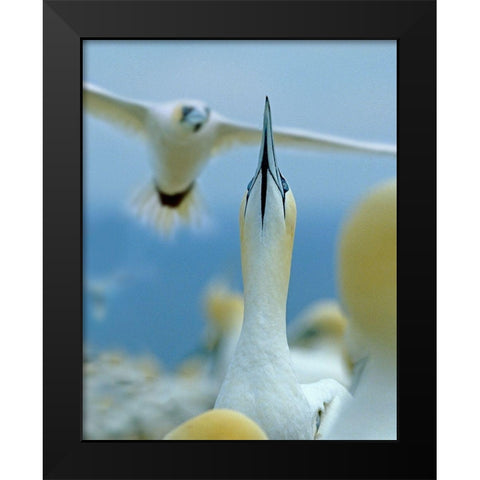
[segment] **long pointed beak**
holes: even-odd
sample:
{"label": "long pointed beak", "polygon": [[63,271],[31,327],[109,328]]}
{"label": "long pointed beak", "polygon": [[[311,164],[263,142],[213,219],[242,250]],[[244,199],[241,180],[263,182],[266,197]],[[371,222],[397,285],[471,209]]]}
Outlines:
{"label": "long pointed beak", "polygon": [[263,178],[269,171],[281,192],[282,188],[280,173],[277,164],[274,149],[271,114],[270,106],[268,97],[266,97],[264,112],[264,117],[262,137],[257,172],[261,172]]}
{"label": "long pointed beak", "polygon": [[261,183],[261,206],[262,226],[264,218],[267,194],[268,190],[267,185],[269,173],[281,195],[284,199],[286,190],[288,190],[288,186],[280,173],[275,157],[272,128],[271,112],[268,97],[266,97],[264,113],[264,117],[262,137],[260,148],[259,158],[256,171],[247,188],[247,203],[250,192],[259,179]]}

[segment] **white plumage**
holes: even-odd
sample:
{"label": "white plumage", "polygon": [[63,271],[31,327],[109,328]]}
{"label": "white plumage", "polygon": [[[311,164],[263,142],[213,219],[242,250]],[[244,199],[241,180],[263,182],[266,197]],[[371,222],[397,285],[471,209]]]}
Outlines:
{"label": "white plumage", "polygon": [[228,408],[242,412],[263,428],[270,439],[313,439],[323,437],[336,416],[343,401],[351,397],[348,391],[336,381],[328,379],[305,385],[299,384],[293,368],[286,336],[286,307],[296,216],[295,200],[292,193],[277,166],[274,153],[269,103],[266,99],[263,135],[258,166],[240,208],[240,227],[245,304],[244,321],[236,349],[215,404],[215,408]]}
{"label": "white plumage", "polygon": [[[319,300],[308,306],[288,326],[287,333],[293,367],[298,380],[303,383],[311,382],[324,378],[333,378],[349,389],[352,384],[354,366],[345,344],[345,336],[348,320],[337,302],[333,300]],[[207,320],[207,349],[211,354],[210,371],[217,380],[223,381],[227,367],[231,360],[240,335],[244,312],[242,295],[230,289],[226,283],[216,282],[209,286],[205,295],[205,308]]]}

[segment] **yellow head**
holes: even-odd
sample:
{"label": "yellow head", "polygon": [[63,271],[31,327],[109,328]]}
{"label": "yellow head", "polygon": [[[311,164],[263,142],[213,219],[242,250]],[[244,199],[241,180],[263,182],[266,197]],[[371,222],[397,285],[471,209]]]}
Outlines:
{"label": "yellow head", "polygon": [[341,297],[352,319],[352,325],[378,345],[394,348],[396,341],[396,231],[396,181],[392,180],[382,184],[369,193],[355,208],[343,227],[339,241],[338,278]]}
{"label": "yellow head", "polygon": [[222,409],[214,409],[205,412],[185,422],[167,434],[163,440],[268,440],[267,435],[255,422],[243,414],[234,410]]}
{"label": "yellow head", "polygon": [[322,300],[314,303],[304,310],[301,315],[291,326],[291,333],[290,338],[293,343],[307,346],[318,340],[326,339],[324,338],[341,340],[344,336],[348,323],[347,318],[336,301],[332,300]]}
{"label": "yellow head", "polygon": [[230,335],[238,335],[243,322],[244,305],[243,296],[239,293],[231,291],[226,284],[218,283],[213,283],[207,290],[204,297],[204,306],[206,315],[208,320],[206,332],[206,345],[209,350],[216,350],[223,338]]}
{"label": "yellow head", "polygon": [[241,324],[243,317],[244,304],[243,303],[243,296],[239,293],[230,290],[227,285],[217,282],[210,285],[207,290],[204,297],[204,306],[206,315],[217,331],[225,332]]}

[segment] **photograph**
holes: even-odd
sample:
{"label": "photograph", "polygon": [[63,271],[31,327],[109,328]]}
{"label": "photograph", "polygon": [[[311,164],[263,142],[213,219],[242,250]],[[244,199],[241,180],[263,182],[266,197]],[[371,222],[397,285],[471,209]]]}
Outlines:
{"label": "photograph", "polygon": [[393,39],[309,40],[133,39],[81,39],[82,85],[82,181],[83,441],[162,440],[397,440],[397,60],[399,44]]}

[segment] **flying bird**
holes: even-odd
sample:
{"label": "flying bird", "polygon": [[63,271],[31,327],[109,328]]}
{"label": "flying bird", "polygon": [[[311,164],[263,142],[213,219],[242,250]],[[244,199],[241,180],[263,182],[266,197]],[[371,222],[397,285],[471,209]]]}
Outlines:
{"label": "flying bird", "polygon": [[246,415],[258,424],[270,439],[311,440],[325,437],[344,405],[352,397],[346,388],[333,379],[325,379],[303,385],[298,382],[292,363],[286,335],[286,306],[296,219],[296,209],[294,197],[285,178],[281,174],[275,158],[269,101],[267,97],[265,107],[263,135],[257,169],[248,187],[240,207],[240,229],[242,268],[244,287],[244,316],[242,329],[233,358],[229,365],[214,407],[232,409]]}
{"label": "flying bird", "polygon": [[[215,111],[201,100],[179,100],[163,103],[140,101],[123,98],[91,84],[83,83],[83,103],[85,111],[141,136],[150,146],[154,154],[151,158],[152,180],[135,196],[134,205],[137,214],[156,226],[161,233],[170,233],[179,223],[194,224],[201,219],[202,201],[195,182],[210,158],[237,145],[259,145],[262,133],[260,128],[228,119]],[[391,145],[363,142],[291,128],[274,130],[274,139],[277,146],[323,151],[352,151],[396,155],[396,147]]]}

